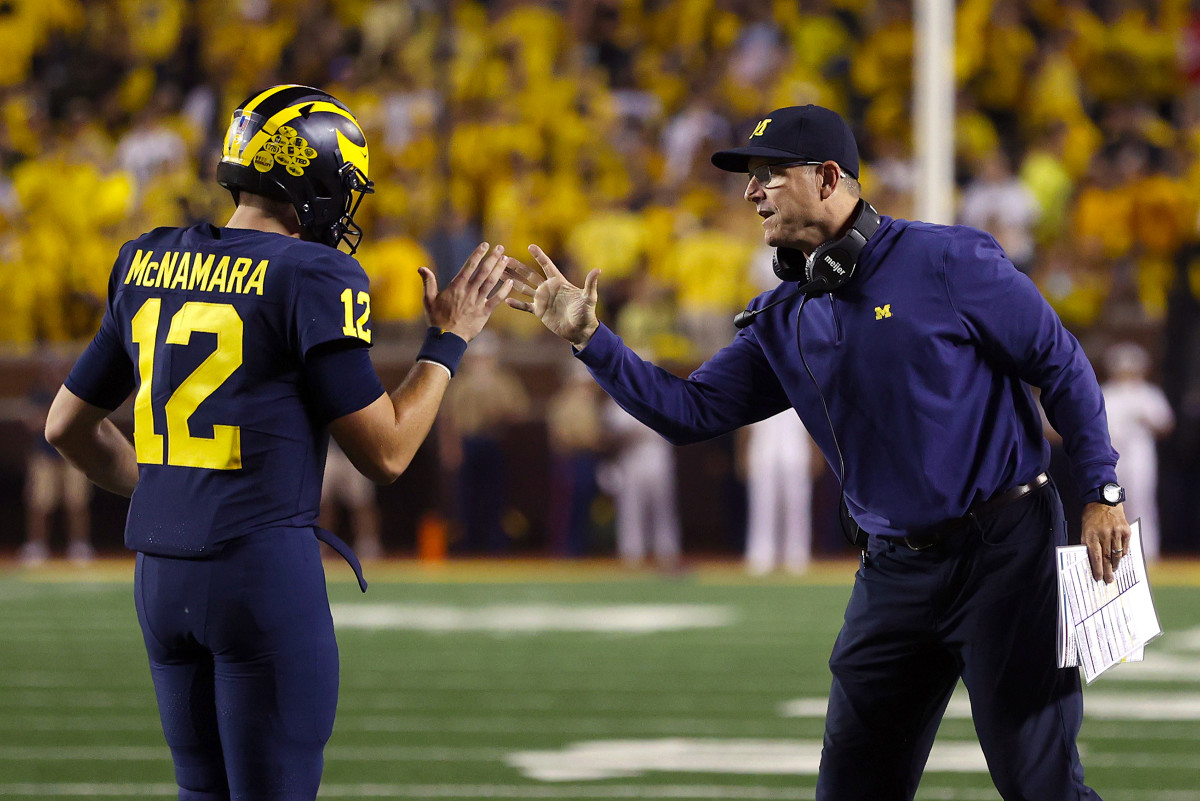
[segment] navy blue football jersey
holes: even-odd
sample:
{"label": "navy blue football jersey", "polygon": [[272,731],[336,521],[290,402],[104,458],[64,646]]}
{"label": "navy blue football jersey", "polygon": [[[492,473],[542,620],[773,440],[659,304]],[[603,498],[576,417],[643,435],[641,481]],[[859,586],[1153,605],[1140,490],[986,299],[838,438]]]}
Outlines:
{"label": "navy blue football jersey", "polygon": [[89,403],[113,410],[134,391],[134,440],[140,479],[130,502],[125,545],[134,550],[165,556],[200,556],[217,550],[224,542],[271,526],[315,527],[328,438],[304,379],[304,356],[318,346],[338,342],[366,346],[371,344],[369,280],[355,259],[328,246],[256,230],[220,228],[204,223],[190,228],[158,228],[123,246],[111,274],[107,308],[99,331],[65,384],[70,391]]}

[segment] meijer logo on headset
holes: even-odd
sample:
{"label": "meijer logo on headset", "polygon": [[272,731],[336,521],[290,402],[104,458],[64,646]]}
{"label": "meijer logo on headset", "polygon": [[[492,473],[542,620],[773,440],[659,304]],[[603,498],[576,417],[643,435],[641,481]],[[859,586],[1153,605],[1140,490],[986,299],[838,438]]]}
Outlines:
{"label": "meijer logo on headset", "polygon": [[824,255],[824,261],[839,275],[844,275],[845,271],[838,261],[832,258],[829,254]]}

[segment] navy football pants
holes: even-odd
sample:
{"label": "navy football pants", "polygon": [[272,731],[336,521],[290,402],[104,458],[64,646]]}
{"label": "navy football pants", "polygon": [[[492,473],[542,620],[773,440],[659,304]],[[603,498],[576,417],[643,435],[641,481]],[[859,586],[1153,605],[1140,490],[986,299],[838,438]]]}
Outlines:
{"label": "navy football pants", "polygon": [[1082,721],[1082,694],[1077,670],[1056,668],[1057,585],[1054,546],[1065,543],[1065,525],[1058,491],[1051,484],[983,517],[969,531],[933,548],[917,552],[872,536],[869,556],[859,571],[830,662],[833,677],[816,801],[912,801],[939,724],[960,674],[969,693],[975,727],[993,779],[1004,801],[1099,801],[1099,796],[1085,785],[1075,740]]}
{"label": "navy football pants", "polygon": [[209,560],[179,559],[138,554],[135,581],[136,604],[151,667],[164,734],[173,757],[180,801],[298,801],[316,798],[323,765],[323,748],[332,732],[338,693],[338,656],[318,542],[311,529],[288,528],[260,532],[235,541]]}

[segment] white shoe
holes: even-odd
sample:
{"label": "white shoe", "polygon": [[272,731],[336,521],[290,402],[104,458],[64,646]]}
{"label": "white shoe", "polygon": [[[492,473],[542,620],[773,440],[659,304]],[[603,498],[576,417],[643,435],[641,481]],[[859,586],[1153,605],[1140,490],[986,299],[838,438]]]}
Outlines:
{"label": "white shoe", "polygon": [[45,543],[37,542],[27,542],[18,550],[17,557],[20,563],[25,566],[37,566],[43,564],[48,560],[50,555],[48,547]]}
{"label": "white shoe", "polygon": [[85,565],[91,563],[94,559],[95,555],[94,548],[87,542],[79,541],[69,543],[67,551],[67,556],[70,561],[77,565]]}

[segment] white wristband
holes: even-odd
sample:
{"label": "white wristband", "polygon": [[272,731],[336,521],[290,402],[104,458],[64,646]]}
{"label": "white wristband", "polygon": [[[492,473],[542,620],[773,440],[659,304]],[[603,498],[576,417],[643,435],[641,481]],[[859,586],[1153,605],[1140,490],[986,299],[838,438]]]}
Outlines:
{"label": "white wristband", "polygon": [[447,372],[448,378],[453,378],[453,372],[445,365],[430,359],[418,359],[417,363],[433,364]]}

